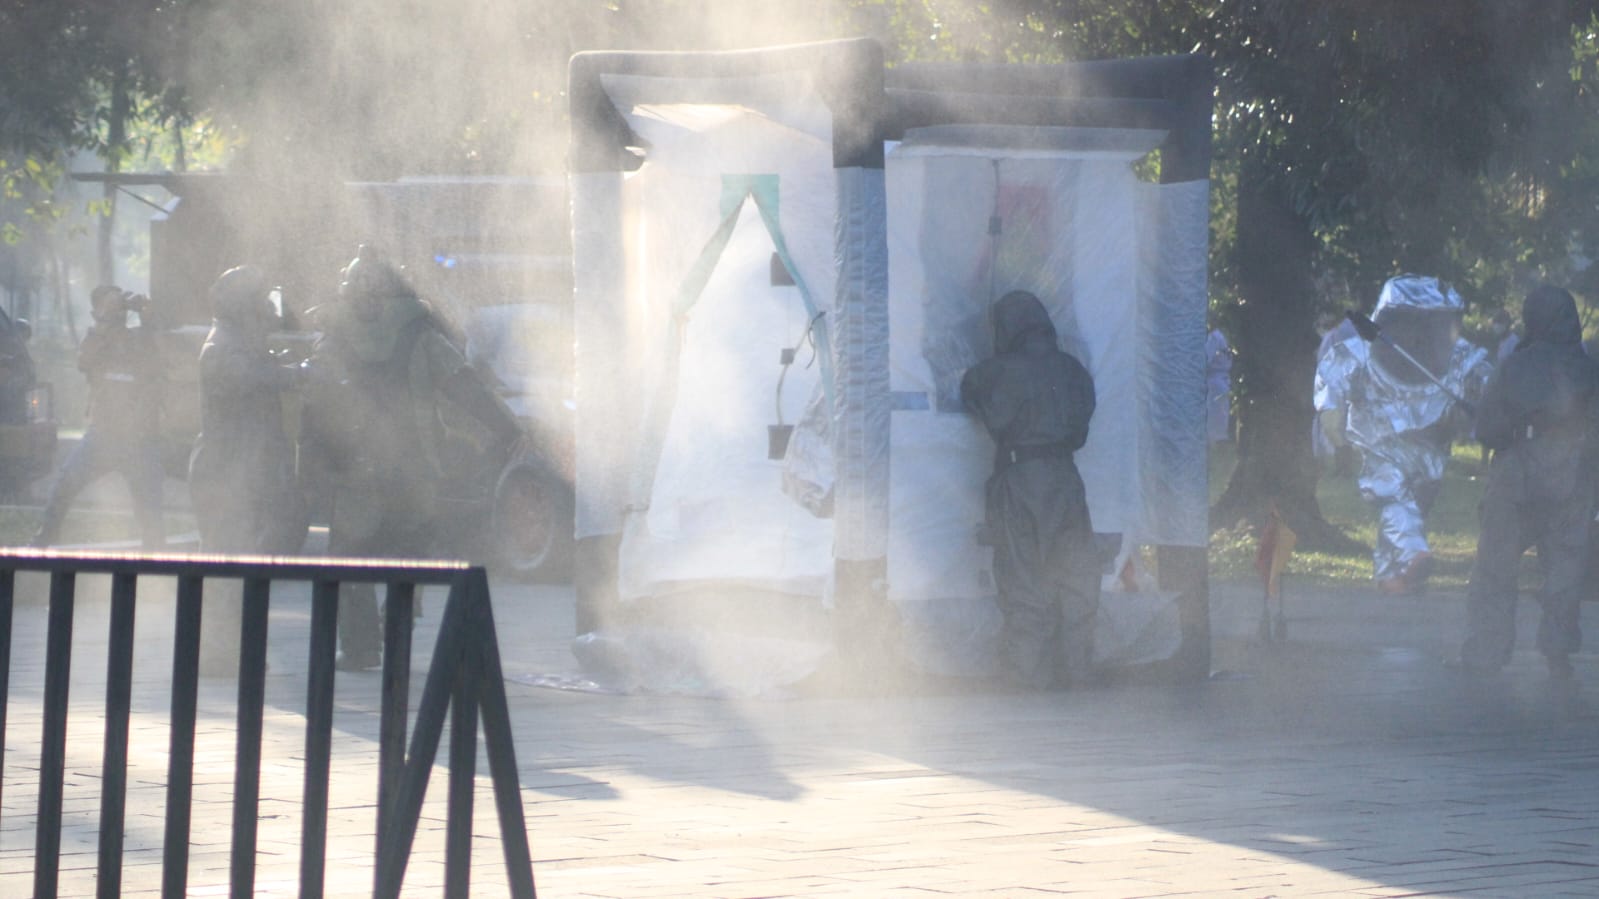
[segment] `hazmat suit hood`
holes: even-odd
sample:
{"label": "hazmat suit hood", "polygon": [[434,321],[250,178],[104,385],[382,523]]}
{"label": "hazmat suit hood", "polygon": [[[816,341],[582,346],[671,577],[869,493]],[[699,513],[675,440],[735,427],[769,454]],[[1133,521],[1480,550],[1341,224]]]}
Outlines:
{"label": "hazmat suit hood", "polygon": [[1450,285],[1435,277],[1406,274],[1389,279],[1383,287],[1372,317],[1380,323],[1385,311],[1399,308],[1460,313],[1464,311],[1464,303],[1459,293]]}
{"label": "hazmat suit hood", "polygon": [[1534,289],[1526,298],[1523,309],[1523,315],[1525,336],[1520,346],[1525,347],[1540,343],[1576,346],[1580,345],[1582,332],[1580,319],[1573,296],[1562,288],[1546,285]]}
{"label": "hazmat suit hood", "polygon": [[[1464,308],[1463,300],[1453,287],[1435,277],[1408,274],[1389,279],[1384,286],[1372,316],[1388,340],[1402,348],[1436,377],[1448,370],[1458,337],[1459,318]],[[1372,346],[1373,360],[1387,375],[1404,384],[1427,384],[1432,380],[1385,341],[1379,341]]]}
{"label": "hazmat suit hood", "polygon": [[1030,346],[1041,346],[1053,349],[1057,346],[1057,333],[1047,311],[1039,299],[1030,292],[1018,290],[1006,294],[995,303],[992,312],[995,353],[1015,352]]}

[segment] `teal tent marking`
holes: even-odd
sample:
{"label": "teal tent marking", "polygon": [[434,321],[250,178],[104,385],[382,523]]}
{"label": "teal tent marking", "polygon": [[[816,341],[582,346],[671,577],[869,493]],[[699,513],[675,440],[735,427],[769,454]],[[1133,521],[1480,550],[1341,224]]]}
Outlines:
{"label": "teal tent marking", "polygon": [[[796,285],[809,320],[816,321],[821,311],[790,253],[780,223],[780,179],[778,174],[723,174],[720,207],[723,217],[718,227],[704,246],[681,283],[672,306],[674,325],[680,329],[688,313],[700,298],[712,274],[719,263],[748,200],[753,200],[780,260]],[[824,316],[812,329],[820,362],[823,388],[830,409],[832,402],[833,382],[828,323]]]}

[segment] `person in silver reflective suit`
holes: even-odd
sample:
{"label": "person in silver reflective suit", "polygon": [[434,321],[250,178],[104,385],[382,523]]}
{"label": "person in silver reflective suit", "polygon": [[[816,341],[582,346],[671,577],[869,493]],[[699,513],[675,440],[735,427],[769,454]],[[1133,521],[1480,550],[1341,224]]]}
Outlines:
{"label": "person in silver reflective suit", "polygon": [[1432,564],[1425,519],[1438,492],[1453,439],[1467,427],[1469,412],[1459,400],[1475,404],[1493,368],[1487,352],[1458,336],[1463,303],[1456,290],[1436,278],[1404,274],[1385,283],[1373,316],[1384,337],[1415,357],[1409,360],[1382,339],[1368,343],[1358,335],[1334,344],[1318,363],[1313,402],[1325,433],[1335,446],[1347,442],[1362,454],[1358,484],[1362,497],[1377,509],[1378,523],[1373,572],[1379,589],[1393,594],[1422,592]]}

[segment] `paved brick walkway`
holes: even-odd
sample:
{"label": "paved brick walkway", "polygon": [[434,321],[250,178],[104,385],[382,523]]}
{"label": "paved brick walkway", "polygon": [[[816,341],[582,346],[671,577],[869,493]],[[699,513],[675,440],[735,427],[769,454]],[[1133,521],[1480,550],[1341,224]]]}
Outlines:
{"label": "paved brick walkway", "polygon": [[[1253,587],[1215,588],[1218,677],[1191,687],[1132,686],[1055,696],[959,694],[751,701],[603,694],[509,686],[538,886],[542,897],[989,896],[1599,895],[1599,721],[1580,699],[1549,689],[1536,656],[1524,650],[1501,680],[1465,684],[1437,664],[1458,636],[1459,596],[1390,600],[1355,591],[1291,591],[1289,644],[1269,649],[1249,645],[1257,609]],[[302,591],[274,595],[258,884],[263,895],[294,894],[308,601]],[[126,881],[129,895],[158,886],[171,614],[158,600],[140,608]],[[22,602],[17,611],[13,688],[0,810],[0,897],[29,892],[44,604]],[[339,675],[330,894],[359,894],[371,881],[377,676]],[[62,892],[92,893],[104,659],[104,606],[89,599],[79,605]],[[202,728],[191,885],[194,895],[225,894],[232,683],[208,682],[202,693]],[[570,589],[495,585],[505,667],[512,674],[573,672]],[[442,769],[438,770],[407,882],[407,894],[437,895],[442,875]],[[504,893],[487,779],[479,787],[474,896]],[[1599,689],[1599,667],[1585,654],[1577,667],[1591,694]],[[442,599],[430,593],[430,615],[420,622],[421,659]]]}

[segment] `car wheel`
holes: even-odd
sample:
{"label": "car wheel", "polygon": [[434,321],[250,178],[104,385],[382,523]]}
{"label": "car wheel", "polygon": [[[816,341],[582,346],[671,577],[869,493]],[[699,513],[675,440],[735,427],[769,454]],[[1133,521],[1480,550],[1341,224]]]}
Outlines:
{"label": "car wheel", "polygon": [[522,577],[536,577],[543,580],[565,577],[572,543],[572,491],[564,480],[537,466],[518,463],[503,472],[495,489],[492,539],[496,563],[507,573]]}

